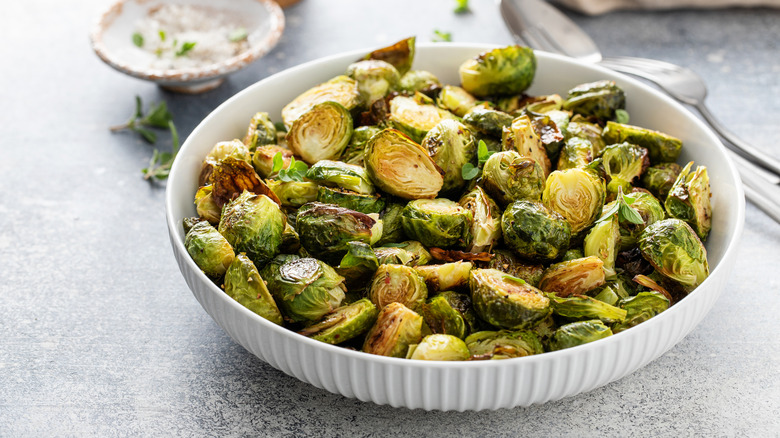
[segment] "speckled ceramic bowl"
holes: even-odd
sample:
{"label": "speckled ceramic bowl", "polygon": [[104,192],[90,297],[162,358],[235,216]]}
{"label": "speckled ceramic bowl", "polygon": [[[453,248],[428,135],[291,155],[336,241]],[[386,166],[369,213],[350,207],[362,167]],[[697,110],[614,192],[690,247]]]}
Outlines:
{"label": "speckled ceramic bowl", "polygon": [[[222,2],[214,2],[210,0],[120,0],[107,9],[99,18],[90,35],[93,49],[102,60],[117,70],[137,78],[153,81],[164,87],[173,91],[187,93],[199,93],[218,87],[224,80],[226,75],[243,68],[261,57],[276,45],[283,32],[285,24],[284,15],[279,5],[271,0],[234,0]],[[147,15],[149,10],[164,4],[188,5],[211,8],[236,17],[237,24],[247,29],[248,48],[239,54],[220,62],[198,68],[162,69],[153,68],[149,60],[149,54],[134,45],[132,39],[136,24]]]}
{"label": "speckled ceramic bowl", "polygon": [[[300,93],[345,71],[347,65],[369,50],[347,53],[304,64],[267,78],[239,93],[213,111],[191,134],[180,151],[169,178],[166,197],[167,219],[173,251],[184,278],[201,305],[234,340],[270,365],[317,387],[365,401],[404,407],[443,410],[477,410],[521,406],[555,400],[599,387],[629,374],[663,354],[690,332],[710,310],[727,282],[737,254],[737,243],[744,223],[744,200],[740,180],[723,147],[713,133],[700,121],[676,102],[647,85],[600,67],[545,53],[537,53],[538,69],[530,94],[564,93],[577,84],[608,78],[613,79],[625,90],[632,123],[661,130],[683,139],[684,147],[680,162],[691,160],[707,166],[712,179],[713,229],[707,242],[711,274],[695,291],[665,312],[638,326],[596,342],[564,350],[509,360],[461,362],[427,362],[384,357],[348,350],[309,339],[269,322],[248,310],[229,297],[203,274],[188,255],[183,244],[182,218],[196,215],[193,201],[202,160],[217,141],[240,138],[250,117],[257,111],[268,111],[273,120],[280,120],[280,109]],[[463,61],[491,47],[479,45],[437,43],[418,47],[414,68],[432,71],[445,83],[458,83],[457,68]]]}

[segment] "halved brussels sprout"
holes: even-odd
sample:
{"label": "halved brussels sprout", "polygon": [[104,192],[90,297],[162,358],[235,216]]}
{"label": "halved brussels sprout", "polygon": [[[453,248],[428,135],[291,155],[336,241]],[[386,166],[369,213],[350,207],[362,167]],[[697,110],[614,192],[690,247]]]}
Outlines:
{"label": "halved brussels sprout", "polygon": [[375,50],[365,56],[363,59],[368,60],[382,60],[394,66],[401,75],[404,75],[412,66],[415,54],[415,37],[410,37],[397,42],[389,46]]}
{"label": "halved brussels sprout", "polygon": [[533,81],[536,69],[536,59],[532,49],[515,45],[495,49],[482,53],[476,57],[466,61],[458,68],[462,87],[471,94],[478,97],[519,94],[526,90]]}
{"label": "halved brussels sprout", "polygon": [[309,168],[306,175],[307,178],[320,184],[331,187],[337,187],[363,194],[374,194],[375,190],[364,168],[360,166],[348,164],[340,161],[324,160],[320,160]]}
{"label": "halved brussels sprout", "polygon": [[412,70],[401,76],[399,87],[398,87],[400,91],[411,94],[420,93],[427,95],[434,93],[436,90],[440,89],[442,85],[437,76],[428,71],[422,70]]}
{"label": "halved brussels sprout", "polygon": [[629,292],[625,287],[623,281],[619,278],[608,282],[595,294],[594,298],[613,306],[617,305],[620,300],[629,296]]}
{"label": "halved brussels sprout", "polygon": [[372,195],[364,194],[342,189],[319,186],[316,200],[321,203],[337,205],[352,210],[367,214],[381,212],[385,206],[385,201],[378,194]]}
{"label": "halved brussels sprout", "polygon": [[496,204],[484,191],[480,186],[475,186],[475,188],[463,196],[459,201],[460,205],[472,214],[472,220],[470,230],[470,235],[471,239],[468,251],[473,253],[477,253],[485,251],[490,251],[495,243],[501,238],[501,212]]}
{"label": "halved brussels sprout", "polygon": [[345,283],[349,290],[358,289],[365,286],[373,276],[379,266],[379,262],[373,250],[368,244],[361,242],[354,241],[347,243],[348,250],[344,256],[336,269],[337,273],[345,278]]}
{"label": "halved brussels sprout", "polygon": [[486,267],[499,270],[515,277],[520,278],[535,287],[537,287],[544,273],[545,267],[541,264],[531,264],[522,260],[511,251],[507,250],[497,250],[493,252],[493,257]]}
{"label": "halved brussels sprout", "polygon": [[394,90],[398,87],[401,77],[398,71],[393,65],[381,60],[363,60],[354,63],[348,66],[346,74],[357,82],[363,102],[369,105],[375,101],[384,98],[389,92]]}
{"label": "halved brussels sprout", "polygon": [[205,185],[207,186],[200,187],[196,193],[195,200],[196,210],[200,218],[206,220],[213,225],[218,225],[221,214],[221,208],[217,205],[212,196],[213,185]]}
{"label": "halved brussels sprout", "polygon": [[692,172],[693,162],[689,162],[681,171],[673,186],[669,192],[664,204],[669,216],[686,221],[696,232],[700,239],[705,240],[712,226],[712,208],[710,198],[710,184],[706,166],[699,166]]}
{"label": "halved brussels sprout", "polygon": [[670,302],[663,294],[653,291],[640,292],[635,296],[625,298],[620,303],[621,307],[627,312],[625,319],[620,323],[615,324],[612,329],[615,334],[635,326],[650,319],[660,313],[668,309]]}
{"label": "halved brussels sprout", "polygon": [[463,361],[468,360],[470,355],[469,350],[463,340],[460,338],[446,334],[433,334],[425,336],[419,344],[410,346],[406,357],[409,359],[418,360],[453,361]]}
{"label": "halved brussels sprout", "polygon": [[203,186],[208,184],[212,184],[214,180],[212,175],[215,168],[224,160],[228,158],[232,158],[247,162],[251,162],[251,155],[247,147],[239,140],[219,142],[213,147],[203,160],[199,177],[199,186]]}
{"label": "halved brussels sprout", "polygon": [[494,269],[473,269],[470,274],[469,284],[475,311],[483,320],[495,326],[510,329],[520,329],[530,327],[547,316],[551,311],[549,299],[540,291],[523,280]]}
{"label": "halved brussels sprout", "polygon": [[285,217],[279,206],[267,196],[244,191],[238,197],[226,204],[223,210],[218,229],[237,252],[244,252],[257,265],[261,266],[278,254],[286,221]]}
{"label": "halved brussels sprout", "polygon": [[251,119],[246,133],[244,137],[243,142],[251,152],[255,151],[257,147],[265,145],[275,144],[277,137],[277,131],[274,124],[269,118],[269,114],[266,112],[257,112]]}
{"label": "halved brussels sprout", "polygon": [[427,287],[422,277],[411,267],[398,264],[383,264],[378,267],[370,283],[368,294],[371,301],[380,309],[394,302],[401,303],[412,310],[416,311],[420,310],[428,295]]}
{"label": "halved brussels sprout", "polygon": [[446,109],[458,116],[462,117],[473,107],[477,104],[477,99],[461,87],[450,85],[445,85],[441,90],[437,98],[437,104],[441,107]]}
{"label": "halved brussels sprout", "polygon": [[422,307],[422,314],[427,325],[433,333],[449,334],[464,339],[471,331],[476,329],[477,325],[476,315],[473,310],[470,298],[465,294],[449,291],[445,291],[428,300]]}
{"label": "halved brussels sprout", "polygon": [[338,76],[328,81],[318,85],[310,89],[298,96],[284,107],[281,113],[284,124],[289,130],[292,127],[293,123],[304,114],[310,111],[314,106],[328,101],[337,103],[341,105],[349,111],[357,107],[361,102],[361,98],[357,81],[346,76]]}
{"label": "halved brussels sprout", "polygon": [[427,247],[443,247],[462,246],[469,241],[469,235],[472,217],[470,212],[455,202],[444,198],[422,199],[412,201],[407,204],[402,213],[402,222],[405,234],[411,238],[420,242]]}
{"label": "halved brussels sprout", "polygon": [[529,260],[550,261],[557,259],[565,252],[569,245],[571,236],[571,226],[564,217],[554,211],[547,209],[541,202],[523,201],[516,201],[509,205],[502,216],[502,229],[504,242],[519,255]]}
{"label": "halved brussels sprout", "polygon": [[432,256],[423,245],[415,241],[407,241],[399,243],[388,243],[383,247],[378,247],[373,250],[378,259],[380,264],[399,264],[409,266],[414,266],[425,265],[431,261]]}
{"label": "halved brussels sprout", "polygon": [[551,160],[551,162],[555,160],[564,144],[564,140],[563,127],[568,123],[569,115],[567,112],[559,111],[551,111],[544,114],[528,111],[528,115],[531,121],[534,132],[538,135],[547,155]]}
{"label": "halved brussels sprout", "polygon": [[374,184],[386,193],[406,199],[435,198],[441,189],[444,181],[439,168],[429,156],[424,148],[411,140],[399,131],[392,129],[385,129],[371,138],[366,145],[366,150],[364,159],[367,172]]}
{"label": "halved brussels sprout", "polygon": [[293,181],[267,180],[267,185],[279,199],[283,206],[293,207],[297,208],[307,203],[317,200],[318,188],[320,187],[315,183],[308,181]]}
{"label": "halved brussels sprout", "polygon": [[366,332],[376,322],[378,311],[374,305],[370,300],[363,298],[351,304],[340,307],[331,313],[325,316],[324,319],[314,324],[310,325],[297,333],[325,343],[334,344],[338,344],[354,338]]}
{"label": "halved brussels sprout", "polygon": [[582,295],[578,295],[567,297],[562,297],[555,294],[548,294],[552,309],[553,314],[563,317],[569,320],[593,320],[598,319],[606,324],[610,324],[624,321],[626,314],[625,310],[608,304],[597,299]]}
{"label": "halved brussels sprout", "polygon": [[591,342],[611,336],[613,333],[610,328],[597,319],[590,321],[582,321],[570,323],[562,326],[557,329],[549,343],[549,349],[552,351],[560,350],[573,347]]}
{"label": "halved brussels sprout", "polygon": [[547,179],[542,197],[542,201],[547,208],[560,214],[569,222],[573,234],[584,230],[592,225],[601,215],[606,195],[604,181],[594,173],[584,169],[573,168],[552,172]]}
{"label": "halved brussels sprout", "polygon": [[484,164],[480,183],[485,190],[489,194],[501,205],[506,205],[514,201],[521,200],[539,201],[544,188],[545,175],[541,166],[531,158],[523,156],[515,151],[505,151],[492,154]]}
{"label": "halved brussels sprout", "polygon": [[184,243],[186,250],[193,260],[204,273],[211,278],[218,279],[222,277],[234,259],[235,255],[234,250],[228,240],[224,237],[208,221],[198,221],[186,232]]}
{"label": "halved brussels sprout", "polygon": [[647,168],[641,179],[642,186],[652,193],[658,200],[665,200],[670,191],[682,170],[681,166],[673,162],[671,163],[661,163]]}
{"label": "halved brussels sprout", "polygon": [[390,108],[390,113],[388,117],[389,124],[407,135],[413,140],[418,143],[422,142],[426,134],[443,120],[448,119],[456,119],[455,115],[434,105],[424,98],[424,96],[418,93],[415,97],[411,97],[400,95],[396,96],[389,102]]}
{"label": "halved brussels sprout", "polygon": [[501,137],[505,127],[509,127],[512,123],[513,117],[505,112],[480,106],[476,106],[463,116],[463,122],[475,131],[494,137]]}
{"label": "halved brussels sprout", "polygon": [[557,263],[552,265],[547,268],[539,284],[539,288],[546,292],[554,292],[561,297],[567,297],[573,295],[580,295],[597,288],[601,286],[605,283],[605,276],[603,268],[603,262],[597,257],[591,256]]}
{"label": "halved brussels sprout", "polygon": [[300,242],[300,238],[297,232],[291,224],[288,221],[285,226],[284,230],[282,234],[282,242],[280,246],[280,252],[290,254],[296,253],[300,251],[301,247]]}
{"label": "halved brussels sprout", "polygon": [[445,193],[453,193],[461,190],[465,187],[466,183],[462,176],[462,169],[465,164],[475,162],[477,155],[477,145],[471,132],[466,126],[455,120],[445,119],[428,131],[421,144],[433,159],[437,166],[444,171],[444,181],[441,191]]}
{"label": "halved brussels sprout", "polygon": [[294,322],[317,321],[340,306],[345,297],[344,278],[337,274],[335,270],[324,262],[314,258],[297,258],[290,259],[276,268],[263,269],[263,275],[268,287],[285,316]]}
{"label": "halved brussels sprout", "polygon": [[550,160],[540,138],[536,133],[530,119],[527,115],[521,115],[513,120],[511,125],[503,130],[502,137],[502,146],[504,150],[512,150],[517,151],[520,155],[531,158],[540,165],[546,178],[550,174],[552,167]]}
{"label": "halved brussels sprout", "polygon": [[563,170],[573,168],[585,168],[594,160],[595,156],[591,142],[589,140],[577,137],[572,137],[566,141],[560,152],[557,164],[557,170]]}
{"label": "halved brussels sprout", "polygon": [[436,292],[457,289],[468,284],[470,271],[473,269],[473,263],[468,261],[457,261],[448,263],[432,265],[419,265],[414,268],[423,278],[430,292]]}
{"label": "halved brussels sprout", "polygon": [[615,263],[619,249],[620,239],[620,229],[618,215],[615,214],[611,217],[597,222],[588,233],[584,241],[584,249],[583,254],[586,256],[594,256],[599,258],[603,263],[603,267],[606,278],[612,278],[616,276]]}
{"label": "halved brussels sprout", "polygon": [[422,338],[423,317],[399,302],[391,303],[380,310],[376,323],[369,331],[363,345],[363,351],[368,353],[393,357],[406,357],[407,350],[411,344],[419,343]]}
{"label": "halved brussels sprout", "polygon": [[366,214],[333,205],[316,202],[306,204],[300,208],[297,215],[296,228],[300,236],[303,247],[313,256],[336,264],[347,252],[349,248],[349,242],[356,241],[370,244],[372,239],[372,229],[377,221]]}
{"label": "halved brussels sprout", "polygon": [[366,142],[374,135],[382,130],[376,126],[361,126],[354,128],[352,136],[349,143],[342,154],[341,161],[350,164],[361,166],[363,166],[365,147]]}
{"label": "halved brussels sprout", "polygon": [[625,142],[631,143],[647,149],[650,161],[652,165],[664,162],[672,162],[676,161],[680,154],[682,147],[682,141],[679,139],[661,132],[626,124],[622,124],[610,121],[606,125],[602,133],[602,136],[607,144],[613,144]]}
{"label": "halved brussels sprout", "polygon": [[691,291],[701,283],[709,274],[706,250],[693,229],[684,221],[672,218],[653,223],[643,230],[639,237],[638,244],[644,258],[649,261],[658,272],[664,276],[679,282],[687,291]]}
{"label": "halved brussels sprout", "polygon": [[590,141],[593,148],[594,158],[601,156],[606,144],[602,136],[602,129],[598,124],[587,122],[589,121],[578,115],[574,115],[566,126],[564,134],[566,140],[573,138],[580,138]]}
{"label": "halved brussels sprout", "polygon": [[405,205],[397,202],[388,202],[383,210],[380,214],[380,218],[383,223],[383,233],[381,238],[375,245],[385,245],[391,243],[397,243],[406,240],[406,237],[403,231],[402,218],[402,212]]}
{"label": "halved brussels sprout", "polygon": [[563,104],[563,109],[568,110],[587,117],[591,116],[601,120],[608,120],[615,119],[615,112],[619,109],[625,109],[625,92],[613,81],[605,80],[595,82],[582,84],[568,91],[568,99]]}
{"label": "halved brussels sprout", "polygon": [[286,148],[276,145],[264,145],[256,148],[254,153],[252,156],[252,164],[256,172],[263,178],[268,178],[274,175],[273,166],[274,157],[278,154],[280,154],[283,161],[282,169],[288,169],[293,158],[293,152]]}
{"label": "halved brussels sprout", "polygon": [[640,176],[649,165],[649,161],[647,149],[628,143],[620,143],[607,146],[602,155],[600,162],[607,177],[607,191],[612,199],[617,193],[618,187],[622,188],[624,193],[630,192],[633,186]]}
{"label": "halved brussels sprout", "polygon": [[278,325],[283,325],[283,319],[275,301],[271,295],[253,262],[244,254],[238,254],[228,268],[224,280],[224,289],[226,294],[253,312]]}
{"label": "halved brussels sprout", "polygon": [[481,331],[471,334],[466,338],[465,342],[470,352],[470,360],[495,360],[529,356],[531,355],[540,354],[544,352],[542,344],[539,338],[534,332],[526,330],[518,330],[514,331],[503,330],[499,331]]}
{"label": "halved brussels sprout", "polygon": [[347,109],[339,103],[328,101],[316,105],[295,120],[289,130],[286,137],[288,145],[292,151],[310,165],[323,160],[330,160],[340,157],[352,135],[353,127],[352,117]]}
{"label": "halved brussels sprout", "polygon": [[221,208],[231,200],[238,196],[244,191],[249,191],[259,195],[263,195],[267,196],[276,203],[281,204],[278,198],[261,179],[249,162],[232,157],[227,157],[220,161],[214,168],[210,179],[213,183],[212,198],[215,204]]}

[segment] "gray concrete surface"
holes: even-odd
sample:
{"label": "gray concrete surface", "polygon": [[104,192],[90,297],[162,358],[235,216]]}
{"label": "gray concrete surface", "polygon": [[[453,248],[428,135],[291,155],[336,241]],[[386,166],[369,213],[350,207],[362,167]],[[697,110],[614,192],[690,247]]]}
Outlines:
{"label": "gray concrete surface", "polygon": [[[287,29],[277,49],[214,91],[196,96],[176,95],[109,69],[91,52],[86,34],[107,0],[78,1],[33,0],[4,3],[0,17],[0,325],[0,436],[494,436],[780,436],[780,343],[778,339],[780,227],[750,204],[734,276],[712,311],[694,331],[667,354],[624,379],[588,393],[544,405],[492,412],[448,413],[396,409],[348,399],[309,386],[270,367],[230,340],[192,298],[174,262],[164,222],[164,185],[143,182],[140,171],[151,155],[151,147],[131,135],[110,133],[106,127],[127,120],[136,94],[148,102],[166,99],[184,138],[219,103],[257,80],[301,62],[342,51],[385,44],[410,35],[429,41],[434,29],[452,32],[454,41],[509,43],[510,38],[491,0],[471,0],[473,13],[457,17],[449,0],[412,1],[304,0],[287,10]],[[780,153],[780,98],[780,10],[735,9],[720,11],[621,12],[591,18],[568,11],[594,38],[606,54],[655,57],[690,66],[707,78],[712,111],[745,139],[770,152]]]}

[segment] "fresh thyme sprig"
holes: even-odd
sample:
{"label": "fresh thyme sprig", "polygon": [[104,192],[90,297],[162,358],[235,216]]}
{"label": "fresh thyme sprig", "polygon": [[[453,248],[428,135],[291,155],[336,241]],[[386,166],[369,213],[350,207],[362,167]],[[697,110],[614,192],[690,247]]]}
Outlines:
{"label": "fresh thyme sprig", "polygon": [[116,132],[124,130],[129,130],[137,133],[149,143],[154,144],[157,139],[156,133],[148,128],[153,128],[168,129],[169,123],[172,119],[172,114],[168,111],[166,103],[162,101],[150,107],[146,115],[143,114],[141,97],[136,96],[136,102],[135,111],[129,120],[124,124],[110,127],[111,132]]}

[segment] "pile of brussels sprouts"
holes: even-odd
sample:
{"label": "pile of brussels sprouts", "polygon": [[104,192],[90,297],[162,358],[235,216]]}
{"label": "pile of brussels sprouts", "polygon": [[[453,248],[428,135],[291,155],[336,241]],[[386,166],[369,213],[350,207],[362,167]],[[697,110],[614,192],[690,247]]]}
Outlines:
{"label": "pile of brussels sprouts", "polygon": [[378,355],[427,360],[472,360],[512,358],[572,347],[610,336],[648,320],[684,297],[709,275],[704,241],[711,228],[710,187],[706,167],[676,164],[683,143],[663,133],[627,124],[624,93],[612,80],[580,84],[565,95],[526,96],[537,70],[533,51],[521,46],[498,47],[460,65],[460,86],[442,84],[432,72],[412,70],[414,37],[371,53],[347,67],[344,74],[309,89],[284,107],[278,126],[263,111],[252,117],[244,139],[219,142],[204,160],[195,201],[199,217],[184,219],[186,249],[199,267],[231,297],[263,318],[317,340]]}

